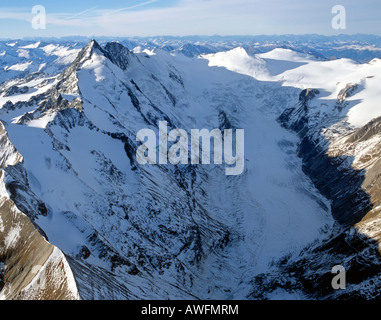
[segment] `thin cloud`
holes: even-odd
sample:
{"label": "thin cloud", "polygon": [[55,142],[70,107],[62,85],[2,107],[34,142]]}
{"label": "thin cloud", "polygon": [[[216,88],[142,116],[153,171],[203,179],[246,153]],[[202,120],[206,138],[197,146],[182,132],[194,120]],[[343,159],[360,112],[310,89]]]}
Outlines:
{"label": "thin cloud", "polygon": [[130,10],[146,6],[153,3],[159,2],[159,0],[151,0],[142,3],[127,7],[114,10],[107,10],[109,11],[104,10],[103,12],[108,12],[105,14],[110,14],[108,15],[114,14],[128,10]]}
{"label": "thin cloud", "polygon": [[94,7],[75,14],[68,16],[67,19],[72,19],[76,18],[80,16],[83,16],[92,12],[95,12],[93,11],[99,7],[97,6]]}
{"label": "thin cloud", "polygon": [[[115,24],[116,20],[114,19],[117,17],[129,17],[128,12],[134,9],[141,8],[141,10],[145,12],[144,7],[150,4],[155,3],[160,1],[158,0],[150,0],[145,2],[131,6],[118,9],[98,9],[99,6],[94,7],[75,14],[63,13],[52,13],[47,15],[47,25],[57,26],[84,28],[103,28],[105,31],[109,28],[102,23],[107,19],[110,21],[110,24]],[[132,15],[137,12],[139,12],[134,10]],[[123,27],[124,23],[118,26]]]}
{"label": "thin cloud", "polygon": [[[153,7],[143,8],[159,0],[151,0],[140,4],[115,10],[89,10],[85,16],[75,17],[68,21],[67,14],[54,14],[48,15],[48,24],[64,26],[81,27],[86,27],[93,28],[93,31],[103,34],[124,35],[126,29],[131,34],[145,35],[159,33],[173,34],[177,32],[191,32],[192,29],[201,34],[209,31],[218,32],[218,28],[225,24],[227,27],[232,28],[242,25],[242,17],[254,25],[253,16],[257,7],[256,5],[258,1],[248,0],[191,0],[193,1],[184,0],[177,2],[177,4],[170,7]],[[141,10],[132,10],[137,8]]]}
{"label": "thin cloud", "polygon": [[23,7],[24,8],[6,8],[2,7],[4,8],[0,8],[0,19],[20,20],[23,21],[30,21],[33,16],[31,10],[31,8],[27,8]]}

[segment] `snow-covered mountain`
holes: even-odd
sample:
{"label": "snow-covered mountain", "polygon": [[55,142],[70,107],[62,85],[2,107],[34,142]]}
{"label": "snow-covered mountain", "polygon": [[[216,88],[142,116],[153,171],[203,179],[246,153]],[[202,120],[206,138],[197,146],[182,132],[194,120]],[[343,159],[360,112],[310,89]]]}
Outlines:
{"label": "snow-covered mountain", "polygon": [[[282,48],[256,54],[242,47],[223,50],[215,46],[180,46],[181,50],[167,50],[161,46],[154,48],[135,47],[133,52],[118,42],[99,43],[93,39],[79,50],[79,43],[9,43],[1,61],[3,69],[0,100],[2,208],[0,215],[0,258],[6,269],[2,298],[169,299],[327,298],[352,294],[364,297],[377,297],[379,258],[377,251],[379,202],[378,180],[379,142],[378,124],[381,113],[378,108],[380,59],[362,64],[346,59],[329,61],[311,53]],[[190,133],[191,129],[245,129],[245,170],[239,176],[225,176],[225,165],[140,165],[136,158],[138,130],[148,128],[158,132],[158,121],[166,121],[169,129],[180,128]],[[332,267],[338,263],[348,268],[348,292],[336,292],[330,285]]]}

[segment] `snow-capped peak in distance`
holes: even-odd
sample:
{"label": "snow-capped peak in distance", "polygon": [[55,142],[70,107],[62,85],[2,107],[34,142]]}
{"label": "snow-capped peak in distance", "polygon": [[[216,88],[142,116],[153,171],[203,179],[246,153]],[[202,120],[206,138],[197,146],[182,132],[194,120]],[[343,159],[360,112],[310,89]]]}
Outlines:
{"label": "snow-capped peak in distance", "polygon": [[21,49],[35,49],[39,47],[41,43],[41,41],[38,41],[38,42],[31,44],[26,45],[24,46],[20,46]]}
{"label": "snow-capped peak in distance", "polygon": [[214,67],[212,66],[225,67],[232,71],[248,75],[253,77],[259,80],[266,80],[269,76],[269,71],[266,66],[266,62],[260,57],[255,55],[253,56],[248,55],[245,49],[241,47],[236,48],[226,52],[221,52],[213,54],[203,55],[201,57],[209,61],[209,66]]}
{"label": "snow-capped peak in distance", "polygon": [[294,62],[310,62],[314,60],[323,60],[316,57],[306,53],[300,52],[295,51],[291,49],[280,48],[277,48],[265,53],[258,54],[258,57],[265,59],[280,60]]}

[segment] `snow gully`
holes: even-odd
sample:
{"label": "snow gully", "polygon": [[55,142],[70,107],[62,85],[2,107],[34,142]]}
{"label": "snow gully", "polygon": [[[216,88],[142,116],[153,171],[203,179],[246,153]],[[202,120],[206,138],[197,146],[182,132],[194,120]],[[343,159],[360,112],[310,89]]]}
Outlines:
{"label": "snow gully", "polygon": [[[183,129],[173,129],[168,133],[167,121],[159,121],[158,126],[159,131],[158,144],[159,146],[157,151],[157,137],[154,130],[146,128],[141,130],[137,133],[136,140],[142,143],[137,150],[136,154],[136,158],[139,164],[143,165],[148,164],[156,164],[165,165],[169,163],[174,165],[183,164],[189,164],[196,165],[200,165],[200,157],[203,165],[211,164],[211,138],[213,138],[213,163],[217,165],[222,165],[223,161],[228,165],[225,169],[225,175],[241,175],[244,169],[244,129],[236,129],[236,141],[233,141],[233,129],[225,129],[222,134],[221,129],[214,129],[210,131],[207,129],[191,129],[190,140],[187,132]],[[233,149],[235,146],[235,155],[233,155]],[[189,142],[190,144],[190,158],[189,155]],[[200,145],[201,147],[201,158],[200,155]],[[172,143],[169,149],[169,143]]]}

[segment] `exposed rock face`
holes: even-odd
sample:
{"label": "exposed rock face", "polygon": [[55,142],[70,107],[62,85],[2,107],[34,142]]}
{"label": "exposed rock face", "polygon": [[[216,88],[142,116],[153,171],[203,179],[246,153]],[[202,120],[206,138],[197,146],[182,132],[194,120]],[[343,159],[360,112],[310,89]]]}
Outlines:
{"label": "exposed rock face", "polygon": [[29,90],[29,88],[25,86],[20,87],[16,86],[12,86],[4,93],[4,97],[8,97],[11,96],[18,94],[24,94],[28,92]]}
{"label": "exposed rock face", "polygon": [[[285,258],[275,264],[270,272],[256,276],[252,282],[254,291],[247,297],[254,299],[265,299],[274,292],[284,292],[293,293],[306,299],[335,299],[344,300],[351,299],[368,300],[379,299],[381,295],[378,289],[381,284],[381,280],[379,276],[379,270],[381,266],[381,260],[377,252],[378,243],[351,228],[346,230],[339,227],[335,233],[321,244],[314,245],[301,252],[297,261]],[[343,266],[346,271],[346,290],[332,290],[332,280],[335,275],[331,273],[332,268],[337,265]]]}
{"label": "exposed rock face", "polygon": [[106,55],[112,62],[123,70],[126,70],[130,63],[130,60],[133,59],[137,60],[137,57],[127,48],[120,44],[116,42],[109,42],[111,43],[107,43],[105,47]]}
{"label": "exposed rock face", "polygon": [[381,240],[380,228],[381,214],[381,151],[381,118],[377,118],[372,120],[364,126],[354,131],[348,135],[332,143],[327,154],[334,157],[343,155],[353,158],[352,167],[355,170],[360,170],[364,172],[361,186],[363,191],[368,195],[370,204],[362,218],[356,225],[360,232],[377,241]]}
{"label": "exposed rock face", "polygon": [[0,295],[1,299],[16,300],[66,300],[79,299],[79,296],[73,275],[67,262],[65,257],[61,251],[46,241],[45,239],[22,212],[18,211],[14,204],[9,200],[2,199],[0,209],[2,224],[2,233],[8,235],[0,238],[1,249],[0,256],[5,265],[5,276],[4,281],[5,285]]}

